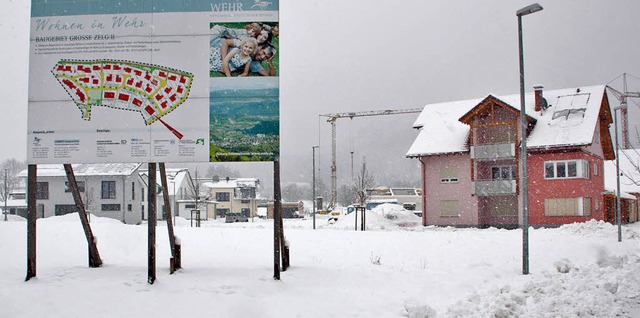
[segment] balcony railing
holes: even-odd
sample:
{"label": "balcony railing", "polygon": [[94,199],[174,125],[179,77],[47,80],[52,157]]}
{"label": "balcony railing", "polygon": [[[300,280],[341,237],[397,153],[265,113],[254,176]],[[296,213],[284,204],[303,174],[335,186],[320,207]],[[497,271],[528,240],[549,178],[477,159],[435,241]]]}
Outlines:
{"label": "balcony railing", "polygon": [[476,145],[471,147],[471,159],[492,159],[515,158],[515,143],[502,143],[500,144],[494,144]]}
{"label": "balcony railing", "polygon": [[471,183],[471,193],[480,196],[487,196],[509,194],[516,194],[516,180],[477,180]]}

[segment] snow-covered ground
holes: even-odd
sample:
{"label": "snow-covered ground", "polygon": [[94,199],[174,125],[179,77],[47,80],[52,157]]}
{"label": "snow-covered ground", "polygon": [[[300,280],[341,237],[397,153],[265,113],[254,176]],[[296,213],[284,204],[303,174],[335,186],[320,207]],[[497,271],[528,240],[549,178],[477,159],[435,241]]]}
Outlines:
{"label": "snow-covered ground", "polygon": [[179,219],[175,230],[183,245],[183,269],[170,276],[168,271],[170,253],[166,225],[160,221],[157,230],[157,279],[154,285],[147,284],[147,225],[125,225],[115,220],[92,217],[91,224],[104,265],[96,269],[88,268],[86,242],[77,214],[37,220],[37,278],[24,282],[26,271],[26,221],[15,217],[0,224],[0,317],[404,317],[640,317],[640,224],[624,225],[622,242],[617,242],[617,227],[597,221],[567,225],[557,229],[531,229],[530,234],[530,275],[522,275],[521,230],[439,228],[419,226],[419,219],[408,212],[384,206],[367,215],[368,232],[354,231],[354,214],[342,217],[333,224],[318,216],[315,232],[310,219],[285,220],[285,234],[291,246],[291,266],[278,281],[273,280],[273,222],[262,220],[246,223],[226,224],[216,221],[204,221],[201,228],[190,228],[188,220]]}

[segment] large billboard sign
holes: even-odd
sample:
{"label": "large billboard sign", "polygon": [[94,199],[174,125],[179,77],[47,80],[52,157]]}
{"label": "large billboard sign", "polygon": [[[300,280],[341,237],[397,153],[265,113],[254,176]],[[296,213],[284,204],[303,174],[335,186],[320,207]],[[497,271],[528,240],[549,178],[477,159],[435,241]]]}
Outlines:
{"label": "large billboard sign", "polygon": [[126,1],[98,0],[32,0],[31,20],[28,121],[28,163],[173,162],[242,161],[272,161],[279,155],[279,41],[278,0],[265,1],[255,0],[148,0]]}

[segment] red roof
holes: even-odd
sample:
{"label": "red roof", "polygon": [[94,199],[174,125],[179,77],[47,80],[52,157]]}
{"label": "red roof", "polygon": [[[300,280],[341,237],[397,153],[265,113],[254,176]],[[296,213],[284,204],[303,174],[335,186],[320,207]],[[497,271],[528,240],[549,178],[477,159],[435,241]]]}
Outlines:
{"label": "red roof", "polygon": [[79,89],[76,90],[76,95],[79,97],[82,102],[85,102],[86,100],[85,94]]}

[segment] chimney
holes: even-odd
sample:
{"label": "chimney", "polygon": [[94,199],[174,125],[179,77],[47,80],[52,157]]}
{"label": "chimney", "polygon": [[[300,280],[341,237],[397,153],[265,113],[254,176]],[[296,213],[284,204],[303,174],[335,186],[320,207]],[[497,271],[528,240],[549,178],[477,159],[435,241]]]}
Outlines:
{"label": "chimney", "polygon": [[536,85],[532,88],[534,88],[535,104],[535,111],[538,112],[542,111],[543,105],[543,86],[541,85]]}

